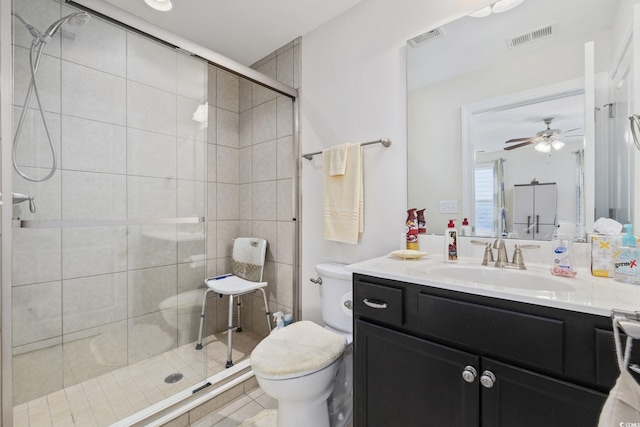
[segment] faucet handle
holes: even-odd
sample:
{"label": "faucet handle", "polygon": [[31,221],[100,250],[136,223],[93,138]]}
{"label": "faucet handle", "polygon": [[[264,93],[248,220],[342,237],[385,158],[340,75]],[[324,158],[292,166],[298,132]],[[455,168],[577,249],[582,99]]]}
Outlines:
{"label": "faucet handle", "polygon": [[473,245],[483,245],[484,247],[484,254],[482,257],[482,265],[487,265],[491,262],[494,262],[493,256],[493,252],[491,249],[491,242],[483,242],[479,240],[470,240],[469,242]]}
{"label": "faucet handle", "polygon": [[488,265],[489,262],[495,262],[495,261],[492,250],[492,246],[490,242],[486,242],[482,265]]}
{"label": "faucet handle", "polygon": [[36,212],[36,208],[33,196],[13,192],[12,194],[12,198],[13,204],[23,203],[21,202],[28,201],[29,203],[29,208],[31,213],[35,213]]}
{"label": "faucet handle", "polygon": [[526,269],[523,258],[521,249],[536,249],[541,247],[535,244],[529,244],[525,245],[515,244],[515,247],[513,256],[512,263],[517,269],[524,270]]}
{"label": "faucet handle", "polygon": [[483,257],[482,264],[480,265],[488,265],[489,262],[494,262],[494,258],[492,250],[492,246],[491,242],[487,241],[485,241],[471,240],[470,243],[476,245],[481,245],[485,246],[485,249]]}
{"label": "faucet handle", "polygon": [[534,244],[528,244],[526,245],[516,245],[521,249],[536,249],[540,248],[540,245]]}

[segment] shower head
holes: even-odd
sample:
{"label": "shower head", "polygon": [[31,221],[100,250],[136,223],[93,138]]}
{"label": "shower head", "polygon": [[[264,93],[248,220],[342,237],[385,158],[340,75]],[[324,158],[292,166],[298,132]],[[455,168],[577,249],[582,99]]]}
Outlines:
{"label": "shower head", "polygon": [[81,26],[87,23],[90,19],[90,15],[86,12],[77,12],[66,16],[56,21],[50,25],[48,29],[44,32],[43,36],[48,39],[51,39],[53,36],[66,21],[71,25],[76,26]]}
{"label": "shower head", "polygon": [[33,43],[40,44],[46,44],[54,35],[65,22],[67,22],[73,26],[81,26],[87,23],[91,16],[86,12],[78,12],[70,14],[52,23],[44,33],[39,32],[36,28],[20,15],[16,12],[12,12],[13,15],[24,24],[27,29],[34,38]]}

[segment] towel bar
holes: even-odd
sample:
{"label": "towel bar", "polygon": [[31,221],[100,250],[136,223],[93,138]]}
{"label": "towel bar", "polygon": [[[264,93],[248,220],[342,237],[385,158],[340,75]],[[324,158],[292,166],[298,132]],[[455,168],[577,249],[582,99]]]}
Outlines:
{"label": "towel bar", "polygon": [[[383,145],[384,147],[388,147],[392,144],[390,140],[386,138],[383,138],[378,140],[367,142],[361,143],[361,146],[370,145],[379,143]],[[322,154],[322,151],[319,151],[311,153],[303,154],[302,157],[308,160],[310,160],[316,155]]]}

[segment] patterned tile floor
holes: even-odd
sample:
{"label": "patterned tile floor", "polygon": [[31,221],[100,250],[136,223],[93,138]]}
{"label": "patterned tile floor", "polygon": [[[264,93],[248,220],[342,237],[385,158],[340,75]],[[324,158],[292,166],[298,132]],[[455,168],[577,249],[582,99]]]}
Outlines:
{"label": "patterned tile floor", "polygon": [[[107,426],[194,385],[202,383],[205,371],[203,361],[205,352],[195,350],[195,344],[191,343],[171,351],[100,376],[14,407],[14,427],[94,427]],[[207,378],[225,369],[226,353],[226,333],[218,333],[205,340]],[[246,330],[240,334],[233,333],[233,361],[238,362],[246,358],[261,339],[260,336]],[[183,379],[173,384],[168,384],[164,381],[167,376],[175,372],[183,373]],[[218,424],[224,426],[234,424]]]}

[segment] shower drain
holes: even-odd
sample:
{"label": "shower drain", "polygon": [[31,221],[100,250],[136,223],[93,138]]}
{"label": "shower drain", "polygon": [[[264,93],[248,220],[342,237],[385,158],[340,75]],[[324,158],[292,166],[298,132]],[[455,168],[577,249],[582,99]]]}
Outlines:
{"label": "shower drain", "polygon": [[180,380],[183,378],[183,374],[179,373],[173,373],[175,374],[171,374],[164,379],[164,382],[169,384],[178,382]]}

